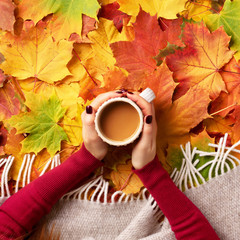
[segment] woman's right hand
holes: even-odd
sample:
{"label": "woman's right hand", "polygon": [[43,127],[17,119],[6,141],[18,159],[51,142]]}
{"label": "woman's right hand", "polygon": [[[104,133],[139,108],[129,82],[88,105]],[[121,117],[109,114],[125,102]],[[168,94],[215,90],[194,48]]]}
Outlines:
{"label": "woman's right hand", "polygon": [[106,101],[111,98],[120,97],[123,95],[121,92],[115,92],[111,91],[111,92],[104,93],[97,96],[89,106],[87,106],[85,111],[81,115],[83,127],[82,126],[82,131],[83,141],[86,148],[93,156],[100,160],[102,160],[105,156],[108,150],[108,144],[104,142],[103,141],[98,135],[95,129],[95,125],[94,121],[95,117],[95,114],[100,106]]}

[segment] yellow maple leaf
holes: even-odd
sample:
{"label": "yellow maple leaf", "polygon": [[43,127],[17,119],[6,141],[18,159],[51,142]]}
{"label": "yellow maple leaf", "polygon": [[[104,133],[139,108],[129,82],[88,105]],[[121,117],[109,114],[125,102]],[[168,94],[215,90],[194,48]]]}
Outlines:
{"label": "yellow maple leaf", "polygon": [[69,83],[66,82],[68,81],[61,81],[57,83],[59,84],[49,84],[45,82],[37,80],[36,82],[34,78],[28,78],[30,79],[23,80],[19,82],[20,85],[24,93],[30,92],[34,91],[36,93],[40,93],[45,96],[49,96],[54,90],[61,101],[62,106],[67,109],[66,113],[65,115],[72,119],[76,116],[77,112],[77,104],[83,104],[84,100],[80,97],[78,97],[80,89],[79,85],[80,84],[75,82]]}
{"label": "yellow maple leaf", "polygon": [[[63,128],[66,133],[68,137],[68,142],[71,144],[69,145],[78,146],[82,143],[82,126],[81,115],[84,110],[85,110],[85,106],[83,105],[79,105],[78,103],[77,108],[77,113],[75,118],[74,119],[68,118],[70,117],[65,116],[63,122],[62,121]],[[89,105],[89,103],[86,104]]]}
{"label": "yellow maple leaf", "polygon": [[127,31],[124,31],[124,27],[123,26],[123,31],[120,33],[114,25],[113,21],[102,18],[100,18],[99,23],[98,29],[95,31],[90,32],[88,35],[89,39],[94,43],[91,45],[94,54],[99,56],[105,64],[112,66],[115,64],[115,60],[112,53],[110,46],[111,43],[122,41],[128,41],[133,40],[133,34],[126,34]]}
{"label": "yellow maple leaf", "polygon": [[90,32],[88,36],[92,43],[90,44],[74,44],[73,57],[68,65],[69,71],[72,73],[72,77],[68,77],[68,81],[72,81],[79,82],[80,88],[80,95],[85,100],[89,99],[90,100],[94,98],[95,96],[91,91],[97,87],[103,86],[103,75],[110,69],[108,68],[113,68],[116,62],[109,44],[118,41],[126,41],[133,38],[133,36],[131,28],[127,26],[123,27],[123,29],[121,33],[117,30],[112,21],[106,19],[100,18],[99,21],[98,29]]}
{"label": "yellow maple leaf", "polygon": [[129,194],[134,193],[138,193],[143,185],[143,184],[137,175],[132,172],[132,164],[130,160],[126,163],[128,164],[119,164],[117,167],[117,171],[112,171],[110,175],[113,182],[114,183],[117,190],[122,190],[124,193]]}
{"label": "yellow maple leaf", "polygon": [[212,13],[211,10],[211,8],[212,0],[198,0],[196,1],[187,1],[186,6],[186,10],[185,10],[180,14],[184,17],[188,19],[192,19],[196,21],[200,21],[204,18],[203,17]]}
{"label": "yellow maple leaf", "polygon": [[128,14],[129,15],[137,16],[140,8],[141,7],[144,11],[149,13],[153,16],[157,14],[157,17],[162,17],[168,19],[175,19],[177,18],[177,14],[181,12],[185,9],[185,3],[188,1],[184,0],[117,0],[120,6],[119,10]]}
{"label": "yellow maple leaf", "polygon": [[24,29],[19,37],[10,33],[0,36],[0,52],[5,56],[5,61],[0,66],[5,73],[13,76],[20,80],[32,77],[50,83],[61,80],[66,76],[71,74],[66,66],[72,56],[72,43],[64,40],[59,42],[55,42],[47,29],[45,23],[41,22],[35,27],[32,22],[24,22]]}
{"label": "yellow maple leaf", "polygon": [[14,162],[13,166],[11,170],[11,176],[13,180],[17,180],[18,173],[22,163],[24,154],[20,153],[21,151],[22,146],[21,142],[24,138],[25,137],[21,134],[16,134],[16,129],[13,129],[9,132],[6,145],[4,146],[4,150],[6,154],[8,154],[13,155],[15,159]]}
{"label": "yellow maple leaf", "polygon": [[53,20],[51,23],[51,27],[53,34],[54,38],[58,41],[62,39],[68,39],[71,33],[77,33],[81,36],[82,26],[82,13],[97,20],[97,12],[100,6],[96,0],[74,0],[70,1],[58,0],[22,0],[18,6],[19,12],[19,16],[23,18],[24,20],[28,19],[32,19],[36,23],[43,18],[49,14],[53,14]]}

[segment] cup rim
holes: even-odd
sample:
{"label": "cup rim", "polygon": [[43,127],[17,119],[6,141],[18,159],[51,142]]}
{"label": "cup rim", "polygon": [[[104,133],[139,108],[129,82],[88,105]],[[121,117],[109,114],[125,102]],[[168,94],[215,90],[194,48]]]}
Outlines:
{"label": "cup rim", "polygon": [[[95,120],[94,118],[95,128],[96,130],[98,135],[102,140],[110,145],[117,146],[122,146],[127,145],[131,143],[137,139],[142,131],[143,125],[143,114],[140,108],[135,102],[128,98],[122,97],[115,97],[117,98],[112,98],[104,102],[98,109],[96,113]],[[100,130],[98,124],[98,120],[101,113],[104,108],[114,102],[126,102],[133,106],[137,111],[140,118],[140,121],[139,126],[135,132],[128,138],[124,141],[118,141],[110,139],[104,136]]]}

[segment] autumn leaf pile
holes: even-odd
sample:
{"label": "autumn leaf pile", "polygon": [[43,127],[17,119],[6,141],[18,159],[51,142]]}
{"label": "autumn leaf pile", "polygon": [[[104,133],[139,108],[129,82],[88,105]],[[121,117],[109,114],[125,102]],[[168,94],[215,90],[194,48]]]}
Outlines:
{"label": "autumn leaf pile", "polygon": [[[75,0],[71,1],[59,0],[0,0],[0,153],[2,157],[12,154],[15,158],[14,164],[9,176],[9,182],[13,187],[25,153],[35,153],[37,157],[33,165],[32,180],[37,178],[48,159],[59,152],[62,161],[79,149],[82,143],[81,130],[81,114],[87,105],[100,93],[121,88],[140,92],[147,87],[153,89],[156,95],[155,104],[158,127],[157,143],[159,159],[170,173],[174,167],[179,167],[182,159],[179,145],[190,141],[192,145],[202,148],[209,142],[217,142],[225,133],[229,133],[228,146],[236,143],[240,138],[240,67],[239,63],[240,55],[240,0],[127,0]],[[131,173],[131,146],[123,148],[110,148],[105,160],[104,177],[110,181],[113,191],[121,189],[127,193],[138,193],[143,185],[138,178]]]}

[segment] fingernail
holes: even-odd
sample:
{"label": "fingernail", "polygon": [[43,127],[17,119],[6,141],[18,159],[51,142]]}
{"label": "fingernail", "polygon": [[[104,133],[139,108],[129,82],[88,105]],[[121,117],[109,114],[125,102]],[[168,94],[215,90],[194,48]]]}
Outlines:
{"label": "fingernail", "polygon": [[91,107],[90,105],[86,107],[86,113],[88,114],[92,114],[92,105]]}
{"label": "fingernail", "polygon": [[123,88],[120,90],[124,93],[127,93],[129,91]]}
{"label": "fingernail", "polygon": [[146,122],[147,124],[151,124],[152,122],[152,115],[148,115],[146,118]]}
{"label": "fingernail", "polygon": [[117,92],[116,90],[116,93],[121,94],[124,92],[122,90],[118,90]]}

